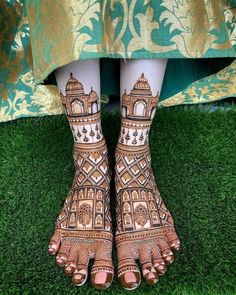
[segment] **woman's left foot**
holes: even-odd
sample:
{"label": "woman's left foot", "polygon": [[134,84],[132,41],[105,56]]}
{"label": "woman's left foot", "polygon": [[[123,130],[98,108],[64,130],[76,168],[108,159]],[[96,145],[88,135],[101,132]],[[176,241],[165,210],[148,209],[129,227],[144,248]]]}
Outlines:
{"label": "woman's left foot", "polygon": [[142,267],[142,274],[148,284],[155,284],[158,280],[159,276],[165,273],[167,266],[171,264],[174,260],[173,250],[179,250],[180,242],[174,228],[173,220],[170,213],[165,206],[157,189],[151,167],[151,159],[148,146],[138,147],[131,149],[119,144],[116,151],[116,180],[117,202],[117,230],[115,239],[116,243],[118,259],[118,275],[120,283],[124,289],[131,290],[137,288],[141,281],[141,276],[135,260],[139,260]]}
{"label": "woman's left foot", "polygon": [[120,137],[116,152],[115,180],[117,199],[117,230],[115,239],[116,243],[118,258],[118,275],[121,285],[126,289],[131,290],[137,288],[141,281],[141,276],[135,260],[139,260],[142,267],[142,274],[148,284],[155,284],[160,276],[166,271],[166,267],[173,262],[174,258],[172,250],[178,250],[180,246],[180,242],[174,228],[173,219],[164,204],[157,188],[151,166],[151,157],[148,142],[148,136],[159,95],[153,96],[148,82],[143,73],[128,95],[126,91],[122,97],[122,119]]}

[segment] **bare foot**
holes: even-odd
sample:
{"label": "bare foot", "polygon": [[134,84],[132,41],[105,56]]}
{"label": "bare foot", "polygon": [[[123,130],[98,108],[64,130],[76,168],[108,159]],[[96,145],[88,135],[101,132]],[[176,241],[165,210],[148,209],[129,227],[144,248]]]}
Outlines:
{"label": "bare foot", "polygon": [[[148,136],[158,100],[160,95],[153,96],[149,83],[143,73],[137,80],[129,94],[126,89],[121,100],[122,115],[120,136],[116,151],[115,181],[117,198],[117,228],[115,240],[117,249],[118,259],[118,275],[120,283],[124,288],[129,290],[137,288],[141,281],[141,275],[135,260],[139,260],[142,268],[142,274],[148,284],[155,284],[158,280],[159,276],[165,273],[167,265],[171,264],[174,259],[172,250],[178,250],[180,246],[180,242],[174,228],[173,220],[169,212],[163,202],[158,191],[151,166],[151,159],[148,141]],[[134,67],[130,70],[133,75]]]}
{"label": "bare foot", "polygon": [[137,288],[141,281],[141,277],[140,272],[135,260],[139,260],[142,267],[142,274],[148,284],[155,284],[158,280],[159,276],[165,273],[167,265],[171,264],[174,259],[172,250],[178,250],[180,246],[180,242],[174,228],[173,219],[164,204],[157,189],[151,166],[151,159],[148,145],[133,147],[129,147],[118,143],[116,154],[116,181],[117,203],[117,230],[115,239],[116,243],[118,258],[118,275],[120,283],[124,288],[129,290]]}
{"label": "bare foot", "polygon": [[111,221],[109,205],[109,189],[110,177],[108,169],[107,150],[104,140],[95,144],[75,145],[74,152],[74,160],[76,168],[75,176],[72,188],[57,219],[56,228],[49,245],[49,253],[56,256],[56,263],[59,267],[63,267],[66,274],[72,277],[72,282],[77,286],[81,286],[86,282],[88,275],[88,264],[90,259],[94,259],[94,262],[91,273],[91,282],[94,287],[98,289],[105,289],[109,287],[113,279],[113,266],[111,258],[112,252],[112,244]]}

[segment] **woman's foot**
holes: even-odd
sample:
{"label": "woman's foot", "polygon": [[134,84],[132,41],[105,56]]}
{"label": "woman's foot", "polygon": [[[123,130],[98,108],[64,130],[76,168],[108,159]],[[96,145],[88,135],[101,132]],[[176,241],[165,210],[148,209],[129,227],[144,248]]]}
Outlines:
{"label": "woman's foot", "polygon": [[72,281],[75,285],[80,286],[86,282],[88,274],[88,264],[90,259],[94,259],[94,262],[91,273],[91,282],[94,287],[98,289],[105,289],[109,287],[113,278],[113,266],[111,258],[112,250],[112,244],[111,221],[109,205],[109,188],[110,178],[108,169],[107,150],[104,140],[97,144],[90,144],[83,146],[83,148],[75,146],[74,151],[74,158],[76,171],[72,189],[65,202],[64,206],[57,219],[55,232],[51,239],[49,246],[49,253],[56,256],[56,263],[59,267],[63,267],[66,274],[72,277]]}
{"label": "woman's foot", "polygon": [[151,167],[151,159],[148,146],[138,147],[130,149],[119,144],[116,151],[116,180],[117,202],[117,232],[115,237],[118,256],[118,275],[121,285],[126,289],[135,289],[141,283],[141,276],[135,260],[139,260],[142,267],[142,274],[148,284],[156,284],[160,275],[164,274],[168,265],[172,263],[174,259],[173,250],[179,250],[180,242],[174,228],[172,217],[163,202],[157,189]]}
{"label": "woman's foot", "polygon": [[157,188],[151,166],[151,159],[148,142],[148,135],[158,99],[158,95],[153,97],[148,80],[142,74],[128,95],[126,91],[122,97],[122,123],[119,141],[116,151],[115,183],[116,187],[117,201],[117,230],[115,239],[116,243],[118,258],[118,275],[120,283],[124,288],[129,290],[137,288],[141,281],[141,275],[135,260],[140,261],[143,276],[148,284],[156,284],[160,275],[164,274],[168,265],[174,261],[173,250],[178,250],[180,246],[180,242],[174,228],[172,217],[163,202]]}
{"label": "woman's foot", "polygon": [[[51,239],[49,246],[49,253],[56,256],[56,262],[58,266],[63,267],[66,274],[72,277],[72,281],[75,285],[80,286],[86,282],[88,275],[88,266],[90,259],[94,259],[90,279],[93,286],[98,289],[105,289],[109,287],[112,281],[114,272],[112,260],[112,242],[111,221],[109,199],[110,174],[108,163],[107,147],[102,132],[100,114],[99,110],[100,106],[99,95],[92,87],[87,94],[82,83],[73,77],[73,73],[67,74],[72,69],[76,70],[78,76],[80,75],[85,82],[87,87],[89,82],[94,82],[98,91],[100,82],[99,65],[99,60],[87,62],[77,62],[66,66],[58,70],[56,74],[58,84],[62,90],[65,85],[65,95],[61,92],[61,97],[73,136],[74,140],[74,150],[73,154],[75,167],[75,175],[72,188],[57,219],[55,232]],[[65,84],[67,77],[69,78]]]}

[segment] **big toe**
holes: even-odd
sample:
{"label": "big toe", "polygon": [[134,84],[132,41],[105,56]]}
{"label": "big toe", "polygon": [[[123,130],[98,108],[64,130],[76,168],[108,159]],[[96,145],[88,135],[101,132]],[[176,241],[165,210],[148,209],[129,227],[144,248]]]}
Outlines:
{"label": "big toe", "polygon": [[102,256],[102,253],[98,252],[96,256],[94,264],[91,271],[91,284],[92,284],[94,288],[102,290],[107,289],[111,284],[113,279],[114,273],[114,269],[113,264],[111,258],[111,253],[108,248],[107,253],[105,259],[103,254]]}
{"label": "big toe", "polygon": [[137,288],[141,282],[141,274],[139,269],[136,263],[135,259],[138,259],[138,253],[136,248],[132,246],[128,246],[125,244],[121,243],[117,245],[118,267],[118,276],[120,284],[124,289],[128,290],[132,290]]}

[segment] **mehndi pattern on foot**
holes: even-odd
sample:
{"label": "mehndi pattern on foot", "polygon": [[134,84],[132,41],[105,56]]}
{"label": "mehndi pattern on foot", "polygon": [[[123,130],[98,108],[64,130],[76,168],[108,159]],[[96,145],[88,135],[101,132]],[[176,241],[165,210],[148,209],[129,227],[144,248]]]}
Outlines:
{"label": "mehndi pattern on foot", "polygon": [[92,267],[90,279],[93,286],[98,289],[105,289],[109,287],[113,279],[114,270],[111,258],[112,252],[112,243],[111,222],[109,198],[110,173],[108,163],[108,157],[106,144],[102,132],[100,122],[100,115],[98,103],[98,97],[94,89],[88,94],[84,93],[83,85],[71,75],[66,86],[66,97],[61,93],[62,100],[74,138],[74,148],[73,155],[75,167],[75,175],[72,188],[65,201],[64,206],[57,219],[56,224],[56,228],[49,245],[49,253],[56,256],[56,264],[64,269],[65,274],[72,277],[72,282],[77,286],[81,286],[86,282],[88,275],[88,266],[90,259],[94,259],[94,263]]}
{"label": "mehndi pattern on foot", "polygon": [[116,151],[115,181],[117,197],[117,229],[115,238],[118,257],[118,275],[120,283],[124,288],[129,290],[137,288],[141,281],[141,275],[135,260],[139,260],[142,267],[142,274],[148,284],[155,284],[160,276],[166,271],[166,267],[173,262],[174,258],[172,250],[178,250],[180,246],[180,242],[174,228],[174,224],[171,215],[165,206],[158,191],[151,166],[151,159],[148,141],[148,137],[152,119],[154,116],[158,99],[158,95],[153,97],[150,87],[143,73],[134,86],[129,95],[125,92],[122,98],[122,118],[120,136]]}

